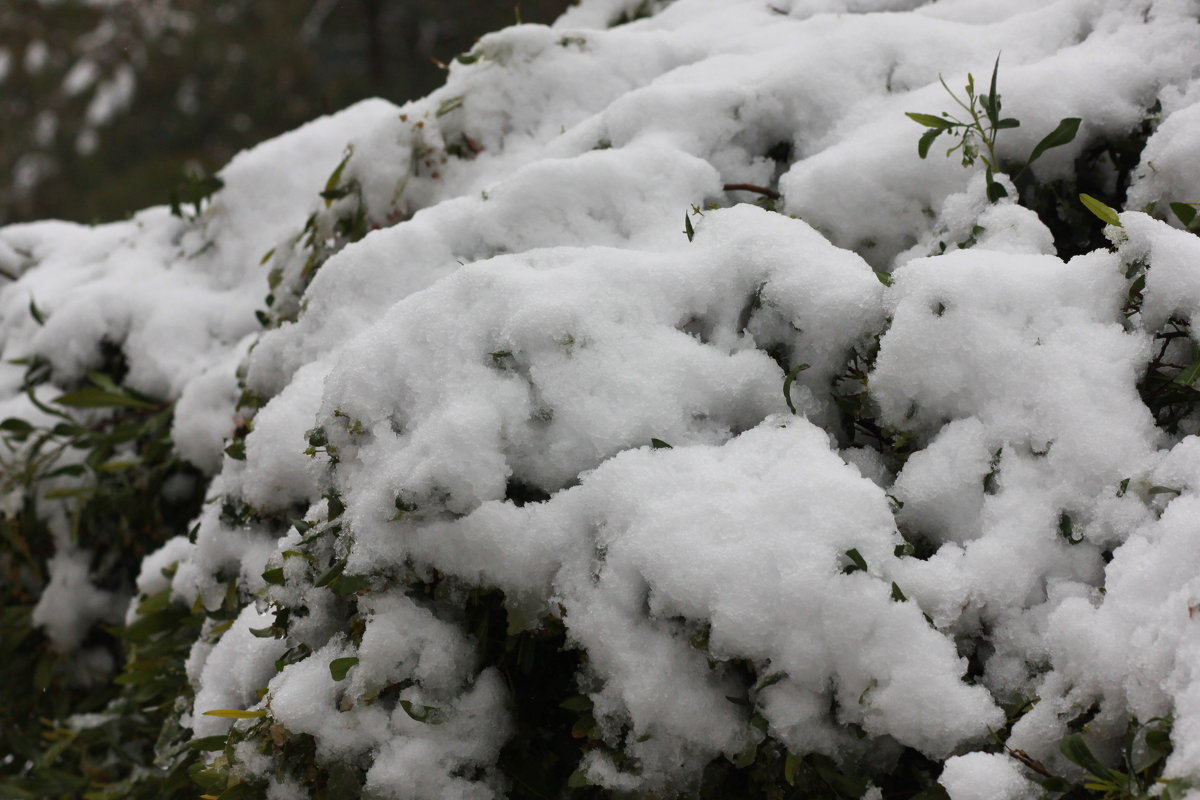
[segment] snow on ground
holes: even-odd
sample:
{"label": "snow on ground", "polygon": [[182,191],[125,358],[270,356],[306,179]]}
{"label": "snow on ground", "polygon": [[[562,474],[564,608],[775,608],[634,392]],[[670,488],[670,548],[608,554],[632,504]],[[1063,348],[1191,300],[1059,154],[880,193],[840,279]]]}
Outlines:
{"label": "snow on ground", "polygon": [[[1200,454],[1193,417],[1174,435],[1161,430],[1137,390],[1165,324],[1200,312],[1200,239],[1139,212],[1148,202],[1197,201],[1200,5],[1192,0],[675,0],[648,18],[607,29],[634,2],[585,0],[551,28],[526,24],[487,36],[451,67],[445,88],[402,108],[370,100],[241,154],[220,173],[226,185],[200,213],[177,218],[161,207],[97,228],[49,221],[0,229],[0,325],[5,359],[43,355],[63,388],[99,362],[101,341],[122,346],[133,389],[178,402],[174,439],[181,453],[212,477],[209,496],[322,525],[336,496],[346,507],[332,551],[349,575],[437,574],[503,592],[531,620],[556,615],[588,665],[580,678],[604,742],[636,758],[634,770],[593,749],[582,766],[589,782],[627,790],[688,786],[711,758],[735,756],[763,735],[744,706],[734,659],[779,677],[751,697],[768,733],[797,754],[817,752],[885,771],[901,745],[948,762],[942,783],[954,798],[1027,796],[1031,774],[984,749],[1010,703],[1041,699],[1016,725],[1009,744],[1070,776],[1056,744],[1086,711],[1093,748],[1107,754],[1132,719],[1175,715],[1175,750],[1166,773],[1200,782],[1200,537]],[[365,630],[355,642],[300,557],[301,533],[230,521],[217,502],[204,507],[195,541],[169,543],[177,597],[216,604],[230,575],[259,594],[217,646],[198,645],[188,664],[198,715],[209,707],[263,707],[292,731],[313,733],[322,754],[369,757],[368,786],[389,797],[491,796],[505,791],[494,762],[513,725],[506,685],[472,660],[470,632],[395,588],[362,596]],[[989,205],[981,176],[938,149],[921,161],[909,112],[951,110],[945,89],[989,74],[998,53],[1005,112],[1022,122],[999,137],[1000,156],[1019,161],[1063,116],[1083,119],[1077,140],[1047,153],[1033,169],[1041,182],[1065,176],[1090,145],[1136,129],[1156,99],[1162,105],[1110,249],[1060,260],[1047,227],[1009,199]],[[65,532],[37,616],[63,648],[74,646],[113,597],[89,584]],[[884,428],[905,434],[914,452],[904,463],[849,440],[841,422],[847,364],[878,340],[878,358],[865,382]],[[292,633],[323,645],[274,675],[281,641],[246,634],[269,619],[267,604],[308,610]],[[30,416],[18,366],[0,365],[0,416]],[[260,400],[242,461],[221,454],[236,425],[238,395]],[[402,681],[405,708],[337,704]],[[1127,271],[1147,263],[1143,313],[1126,320]],[[778,189],[779,212],[764,211],[726,183]],[[334,685],[329,660],[358,657],[345,687]],[[421,725],[410,709],[438,708],[443,725]],[[928,558],[909,555],[901,531],[925,544]],[[195,715],[198,736],[230,724]],[[287,580],[267,588],[261,573],[277,566]],[[784,370],[804,364],[786,400]],[[515,505],[513,487],[544,501]],[[272,797],[299,790],[282,780]]]}

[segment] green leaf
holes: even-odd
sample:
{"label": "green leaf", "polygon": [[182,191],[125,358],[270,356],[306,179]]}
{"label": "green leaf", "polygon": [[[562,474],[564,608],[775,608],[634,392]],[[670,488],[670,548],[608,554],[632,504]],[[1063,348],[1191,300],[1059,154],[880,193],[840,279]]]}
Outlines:
{"label": "green leaf", "polygon": [[570,775],[567,780],[567,787],[573,789],[581,789],[587,787],[588,783],[585,774],[582,769],[575,769]]}
{"label": "green leaf", "polygon": [[560,708],[577,713],[590,713],[593,707],[593,703],[591,699],[584,695],[576,695],[566,699],[559,704]]}
{"label": "green leaf", "polygon": [[1121,222],[1116,211],[1107,205],[1093,197],[1085,193],[1080,193],[1079,198],[1083,205],[1095,216],[1107,224],[1114,225],[1120,227]]}
{"label": "green leaf", "polygon": [[227,735],[221,734],[197,738],[188,743],[188,747],[195,750],[206,751],[215,751],[224,749],[227,739]]}
{"label": "green leaf", "polygon": [[361,575],[347,576],[343,574],[337,577],[329,583],[329,589],[336,595],[340,597],[348,597],[368,588],[372,585],[372,578],[368,575]]}
{"label": "green leaf", "polygon": [[873,271],[878,281],[885,286],[889,287],[893,285],[894,279],[890,273],[878,270],[873,270]]}
{"label": "green leaf", "polygon": [[353,153],[353,148],[347,148],[343,157],[327,180],[323,190],[320,195],[325,201],[325,208],[330,207],[334,198],[330,195],[336,191],[340,183],[342,174],[345,167]]}
{"label": "green leaf", "polygon": [[282,633],[280,630],[273,626],[268,626],[261,628],[249,628],[248,631],[254,636],[258,638],[278,638],[277,633]]}
{"label": "green leaf", "polygon": [[1064,793],[1069,791],[1074,787],[1071,783],[1063,778],[1057,776],[1045,777],[1040,782],[1041,786],[1048,791],[1058,793]]}
{"label": "green leaf", "polygon": [[1200,359],[1198,359],[1173,379],[1173,383],[1185,386],[1193,386],[1200,377]]}
{"label": "green leaf", "polygon": [[743,769],[749,766],[757,760],[758,743],[752,743],[737,754],[733,761],[735,768],[739,769]]}
{"label": "green leaf", "polygon": [[131,408],[140,409],[153,408],[154,405],[125,394],[112,393],[99,388],[89,387],[64,394],[52,401],[63,406],[83,408]]}
{"label": "green leaf", "polygon": [[284,571],[282,567],[278,567],[266,570],[262,573],[262,577],[265,582],[272,585],[281,585],[285,583]]}
{"label": "green leaf", "polygon": [[1065,145],[1074,140],[1081,122],[1081,118],[1064,118],[1054,130],[1043,138],[1034,148],[1026,162],[1026,166],[1033,163],[1044,152],[1049,149]]}
{"label": "green leaf", "polygon": [[689,242],[693,241],[695,232],[688,213],[685,210],[685,227],[684,232],[687,237]]}
{"label": "green leaf", "polygon": [[844,552],[854,566],[846,568],[845,572],[850,573],[859,570],[866,572],[869,568],[865,560],[856,548],[852,548]]}
{"label": "green leaf", "polygon": [[0,422],[0,430],[4,430],[22,437],[26,436],[34,430],[34,426],[26,420],[14,417],[9,417]]}
{"label": "green leaf", "polygon": [[336,562],[324,573],[320,576],[314,586],[321,587],[326,586],[336,578],[341,575],[345,568],[346,564],[345,558]]}
{"label": "green leaf", "polygon": [[45,317],[36,305],[33,299],[30,299],[29,310],[32,317],[39,326],[45,325]]}
{"label": "green leaf", "polygon": [[243,461],[246,459],[246,449],[245,440],[239,438],[232,441],[224,450],[225,454],[234,460]]}
{"label": "green leaf", "polygon": [[1149,488],[1148,493],[1150,495],[1154,495],[1167,493],[1171,493],[1177,495],[1181,495],[1182,491],[1174,488],[1158,485]]}
{"label": "green leaf", "polygon": [[436,112],[437,117],[443,116],[461,107],[464,101],[464,95],[452,97],[447,99],[440,104]]}
{"label": "green leaf", "polygon": [[936,115],[912,112],[906,112],[906,116],[921,125],[925,127],[941,130],[945,130],[954,127],[955,123],[943,117]]}
{"label": "green leaf", "polygon": [[349,670],[360,662],[357,657],[343,657],[332,660],[329,665],[329,669],[331,676],[334,681],[340,681],[344,680]]}
{"label": "green leaf", "polygon": [[660,439],[655,438],[651,438],[651,445],[652,449],[673,449],[672,445]]}
{"label": "green leaf", "polygon": [[907,598],[898,585],[894,582],[891,583],[891,596],[894,601],[901,602],[907,601]]}
{"label": "green leaf", "polygon": [[1195,208],[1190,204],[1178,202],[1170,202],[1169,206],[1171,210],[1179,220],[1186,228],[1191,229],[1194,221],[1196,220],[1197,212]]}
{"label": "green leaf", "polygon": [[261,718],[267,716],[267,711],[263,709],[257,710],[223,709],[214,709],[212,710],[204,711],[203,715],[229,719],[244,719]]}
{"label": "green leaf", "polygon": [[419,706],[408,700],[402,699],[398,702],[407,715],[415,721],[424,723],[431,722],[429,718],[432,712],[438,711],[437,707],[429,706]]}
{"label": "green leaf", "polygon": [[1169,733],[1166,731],[1158,729],[1151,729],[1146,732],[1145,737],[1146,744],[1150,749],[1165,753],[1169,753],[1173,748]]}
{"label": "green leaf", "polygon": [[788,406],[792,414],[796,414],[797,410],[791,398],[790,391],[793,383],[801,371],[808,369],[810,365],[805,363],[799,365],[786,374],[783,386],[783,393]]}
{"label": "green leaf", "polygon": [[993,127],[996,130],[1010,129],[1020,127],[1020,122],[1014,118],[1005,118],[997,121]]}
{"label": "green leaf", "polygon": [[1061,512],[1058,521],[1058,529],[1061,536],[1071,544],[1080,544],[1084,539],[1084,535],[1075,536],[1074,531],[1072,518],[1065,512]]}
{"label": "green leaf", "polygon": [[255,786],[248,782],[242,782],[228,788],[220,794],[218,800],[249,800],[256,799],[263,796],[262,789],[253,787]]}
{"label": "green leaf", "polygon": [[788,751],[785,757],[784,766],[784,779],[789,786],[795,786],[796,780],[796,773],[798,765],[798,760],[792,752]]}
{"label": "green leaf", "polygon": [[1000,99],[997,90],[998,67],[1000,58],[999,53],[996,59],[991,77],[989,91],[987,96],[981,98],[984,108],[994,129],[999,121]]}
{"label": "green leaf", "polygon": [[1160,796],[1161,800],[1182,800],[1187,792],[1191,787],[1191,783],[1185,779],[1177,778],[1164,780],[1162,791]]}
{"label": "green leaf", "polygon": [[1004,186],[995,180],[993,171],[990,168],[985,171],[986,189],[986,195],[988,200],[993,203],[1008,195],[1007,191]]}
{"label": "green leaf", "polygon": [[1075,733],[1064,737],[1060,744],[1060,750],[1069,760],[1085,769],[1090,775],[1103,779],[1108,774],[1108,770],[1090,750],[1082,735]]}
{"label": "green leaf", "polygon": [[918,142],[918,153],[921,160],[927,157],[932,144],[940,134],[944,132],[944,129],[931,128],[922,134]]}
{"label": "green leaf", "polygon": [[140,466],[143,462],[139,459],[125,459],[123,460],[114,460],[105,462],[101,464],[96,468],[98,472],[111,473],[122,472]]}

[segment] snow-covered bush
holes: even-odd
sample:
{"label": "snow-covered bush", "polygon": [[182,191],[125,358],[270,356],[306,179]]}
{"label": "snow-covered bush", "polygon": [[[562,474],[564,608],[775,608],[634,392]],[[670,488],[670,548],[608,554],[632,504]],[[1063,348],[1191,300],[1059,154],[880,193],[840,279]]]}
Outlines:
{"label": "snow-covered bush", "polygon": [[[5,712],[16,721],[0,775],[14,792],[127,796],[297,797],[452,798],[595,796],[938,797],[1185,796],[1200,779],[1200,572],[1199,350],[1191,326],[1200,305],[1200,238],[1181,227],[1195,198],[1200,8],[1183,0],[939,0],[677,0],[673,4],[586,0],[549,28],[527,24],[486,36],[452,65],[445,88],[404,108],[369,101],[241,154],[220,173],[224,186],[188,215],[154,207],[126,222],[92,228],[49,222],[0,229],[3,409],[6,612]],[[1082,119],[1077,132],[1014,179],[919,153],[910,113],[952,102],[939,83],[987,73],[1002,49],[1005,112],[1023,123],[995,137],[996,164],[1021,160],[1064,118]],[[1127,209],[1105,227],[1076,198],[1084,191],[1110,206]]]}

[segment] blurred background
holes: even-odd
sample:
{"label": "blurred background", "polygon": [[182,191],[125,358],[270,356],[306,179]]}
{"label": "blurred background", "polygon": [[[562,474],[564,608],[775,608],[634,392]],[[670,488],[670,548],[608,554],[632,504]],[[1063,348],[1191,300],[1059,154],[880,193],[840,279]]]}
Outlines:
{"label": "blurred background", "polygon": [[0,0],[0,224],[49,218],[98,223],[123,218],[139,208],[163,203],[187,173],[213,173],[240,150],[366,97],[377,96],[399,103],[425,95],[445,79],[439,64],[470,48],[480,35],[515,22],[551,23],[573,0],[493,0]]}

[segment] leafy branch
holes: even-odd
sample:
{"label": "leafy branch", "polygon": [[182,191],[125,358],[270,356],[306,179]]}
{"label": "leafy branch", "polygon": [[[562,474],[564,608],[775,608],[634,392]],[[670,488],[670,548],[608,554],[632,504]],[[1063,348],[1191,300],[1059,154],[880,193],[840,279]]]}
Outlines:
{"label": "leafy branch", "polygon": [[[959,141],[946,152],[947,157],[960,151],[962,166],[973,166],[978,159],[984,163],[988,198],[992,203],[1008,195],[1007,191],[995,178],[995,174],[1008,173],[995,151],[997,135],[1001,130],[1019,127],[1021,122],[1014,118],[1001,116],[1001,97],[997,90],[999,56],[997,56],[987,92],[977,93],[973,75],[968,73],[964,99],[960,98],[939,74],[939,81],[963,112],[962,117],[944,111],[939,115],[911,112],[905,113],[909,118],[927,128],[918,141],[918,153],[922,159],[926,158],[934,141],[944,133]],[[1063,118],[1055,129],[1039,142],[1013,177],[1020,177],[1046,150],[1067,144],[1075,138],[1081,121],[1079,118]]]}

